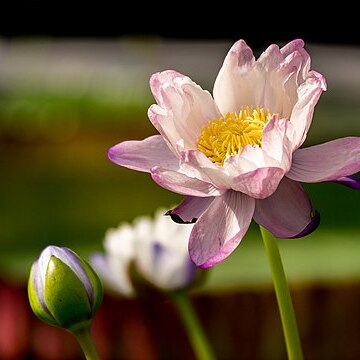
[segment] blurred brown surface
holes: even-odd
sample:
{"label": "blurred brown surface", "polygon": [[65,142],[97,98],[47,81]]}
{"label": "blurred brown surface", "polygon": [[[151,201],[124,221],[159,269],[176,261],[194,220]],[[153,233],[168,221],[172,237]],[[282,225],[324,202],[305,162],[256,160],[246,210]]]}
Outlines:
{"label": "blurred brown surface", "polygon": [[[168,298],[156,296],[134,300],[121,299],[105,295],[104,301],[94,321],[93,332],[101,359],[147,360],[166,359],[195,359],[178,317]],[[191,298],[201,321],[219,359],[263,359],[270,360],[286,359],[283,337],[275,297],[272,291],[265,290],[213,296],[198,296]],[[344,284],[333,288],[317,286],[295,289],[292,293],[304,350],[305,359],[360,359],[360,311],[358,305],[360,301],[360,284]],[[32,314],[27,303],[27,295],[25,287],[19,287],[2,282],[0,288],[0,359],[82,359],[80,349],[71,335],[64,330],[49,326],[41,322]]]}

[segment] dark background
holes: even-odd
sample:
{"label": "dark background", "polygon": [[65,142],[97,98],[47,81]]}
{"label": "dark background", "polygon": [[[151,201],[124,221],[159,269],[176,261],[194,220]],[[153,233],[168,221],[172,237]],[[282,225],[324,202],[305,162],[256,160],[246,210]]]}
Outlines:
{"label": "dark background", "polygon": [[243,37],[254,48],[261,48],[273,42],[286,41],[299,37],[310,43],[360,45],[357,12],[345,2],[337,2],[320,7],[304,2],[289,3],[281,6],[274,3],[240,2],[229,4],[225,2],[196,4],[188,2],[138,2],[134,1],[110,3],[104,2],[53,2],[29,1],[25,3],[17,2],[1,6],[0,25],[0,36],[9,38],[18,37],[103,37],[144,36],[177,39],[229,39],[236,40]]}

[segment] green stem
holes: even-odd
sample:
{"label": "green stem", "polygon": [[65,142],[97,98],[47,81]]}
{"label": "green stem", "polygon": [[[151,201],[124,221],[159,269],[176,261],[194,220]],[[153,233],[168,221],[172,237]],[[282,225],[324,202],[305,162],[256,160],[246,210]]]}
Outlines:
{"label": "green stem", "polygon": [[211,348],[210,344],[207,339],[197,317],[189,299],[186,292],[181,290],[171,293],[171,297],[174,304],[178,311],[188,335],[190,341],[194,351],[198,360],[215,360],[215,357]]}
{"label": "green stem", "polygon": [[86,359],[89,360],[98,360],[100,359],[98,355],[90,333],[90,326],[86,326],[71,332],[75,336],[81,347]]}
{"label": "green stem", "polygon": [[272,275],[276,295],[280,313],[287,351],[289,360],[302,360],[303,356],[301,346],[295,315],[287,282],[282,263],[276,240],[267,229],[260,226],[260,228],[268,259]]}

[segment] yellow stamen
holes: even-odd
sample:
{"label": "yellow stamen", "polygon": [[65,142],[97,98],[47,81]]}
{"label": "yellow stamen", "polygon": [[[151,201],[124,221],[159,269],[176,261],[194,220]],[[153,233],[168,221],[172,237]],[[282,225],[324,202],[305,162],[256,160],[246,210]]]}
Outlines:
{"label": "yellow stamen", "polygon": [[255,109],[248,106],[241,109],[239,113],[231,112],[227,113],[224,118],[222,117],[213,119],[208,125],[204,127],[197,141],[197,149],[204,153],[211,161],[219,165],[223,165],[224,161],[227,156],[233,156],[241,152],[242,148],[248,144],[253,146],[257,145],[261,147],[262,141],[262,132],[265,125],[274,115],[267,110],[258,107]]}

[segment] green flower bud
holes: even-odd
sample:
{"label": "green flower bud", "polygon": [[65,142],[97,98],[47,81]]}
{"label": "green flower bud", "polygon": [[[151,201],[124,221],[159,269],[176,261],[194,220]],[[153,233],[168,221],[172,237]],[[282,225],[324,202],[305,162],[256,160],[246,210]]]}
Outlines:
{"label": "green flower bud", "polygon": [[32,266],[28,284],[28,292],[30,304],[33,311],[37,317],[47,323],[61,327],[73,332],[77,329],[82,327],[89,326],[94,315],[102,301],[103,291],[101,283],[96,273],[86,261],[69,249],[64,247],[49,246],[44,249],[39,258]]}

